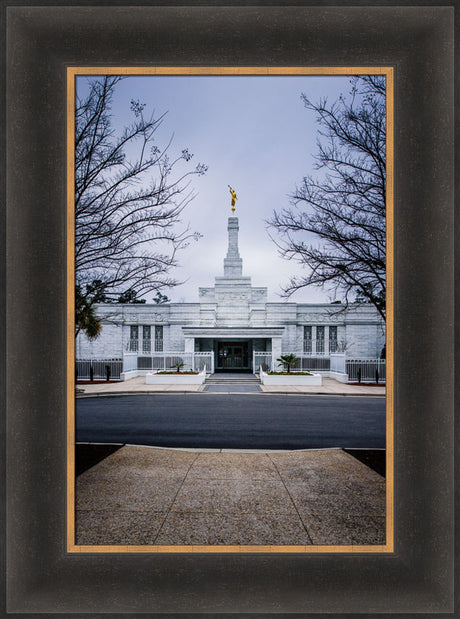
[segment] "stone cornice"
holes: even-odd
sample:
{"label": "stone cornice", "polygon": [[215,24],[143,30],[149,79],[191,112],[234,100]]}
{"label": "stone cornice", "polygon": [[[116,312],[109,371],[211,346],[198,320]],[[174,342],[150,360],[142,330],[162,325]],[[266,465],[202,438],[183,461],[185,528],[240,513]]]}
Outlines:
{"label": "stone cornice", "polygon": [[284,331],[284,327],[277,326],[269,327],[191,327],[183,326],[182,329],[185,337],[211,337],[215,338],[220,337],[237,337],[246,338],[269,337],[282,337]]}

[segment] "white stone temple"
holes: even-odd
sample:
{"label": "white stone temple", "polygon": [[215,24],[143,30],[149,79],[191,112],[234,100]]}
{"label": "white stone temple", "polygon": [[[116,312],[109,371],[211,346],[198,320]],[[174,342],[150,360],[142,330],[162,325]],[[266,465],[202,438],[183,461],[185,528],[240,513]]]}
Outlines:
{"label": "white stone temple", "polygon": [[243,276],[243,261],[239,254],[238,237],[239,226],[237,217],[228,217],[228,250],[223,262],[223,275],[216,276],[214,287],[199,287],[199,303],[137,304],[101,304],[96,307],[96,312],[104,326],[99,337],[91,342],[81,333],[76,340],[76,359],[124,359],[129,355],[132,370],[133,355],[139,357],[138,368],[149,368],[148,359],[156,354],[210,353],[214,371],[254,371],[262,357],[276,359],[282,354],[289,353],[317,358],[344,351],[349,358],[379,359],[385,340],[384,323],[372,304],[358,304],[342,308],[338,304],[321,303],[267,302],[267,287],[253,287],[249,276]]}

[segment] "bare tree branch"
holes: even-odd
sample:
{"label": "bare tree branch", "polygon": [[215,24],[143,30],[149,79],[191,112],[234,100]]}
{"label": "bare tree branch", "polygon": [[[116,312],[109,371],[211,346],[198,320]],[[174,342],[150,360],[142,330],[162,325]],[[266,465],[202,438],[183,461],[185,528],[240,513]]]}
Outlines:
{"label": "bare tree branch", "polygon": [[[297,261],[305,267],[306,274],[300,277],[293,277],[284,288],[284,296],[289,296],[299,289],[310,285],[323,286],[344,297],[346,306],[351,298],[356,302],[371,302],[385,320],[386,266],[386,130],[385,77],[376,75],[352,77],[349,97],[342,96],[330,106],[325,98],[314,104],[304,93],[301,97],[306,108],[315,113],[319,125],[316,160],[317,179],[307,175],[291,195],[290,206],[274,212],[268,223],[277,235],[272,238],[284,258]],[[316,243],[311,242],[312,237],[317,239]]]}
{"label": "bare tree branch", "polygon": [[122,76],[105,76],[89,80],[87,94],[76,98],[75,121],[75,275],[80,297],[80,305],[89,311],[94,303],[116,301],[127,289],[134,289],[138,295],[174,286],[180,283],[169,274],[172,267],[177,266],[177,252],[200,235],[181,225],[181,215],[195,195],[190,186],[191,176],[204,174],[208,168],[202,164],[191,167],[192,154],[185,148],[175,158],[169,155],[172,139],[163,147],[156,143],[156,132],[164,117],[144,117],[145,105],[135,100],[130,101],[134,120],[117,135],[112,122],[111,106],[115,88]]}

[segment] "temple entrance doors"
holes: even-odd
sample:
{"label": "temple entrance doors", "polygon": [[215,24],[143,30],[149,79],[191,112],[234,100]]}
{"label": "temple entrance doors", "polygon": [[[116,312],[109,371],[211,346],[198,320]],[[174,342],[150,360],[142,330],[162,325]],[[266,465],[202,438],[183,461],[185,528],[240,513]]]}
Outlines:
{"label": "temple entrance doors", "polygon": [[222,341],[218,341],[217,346],[215,364],[215,370],[218,372],[246,372],[251,371],[251,361],[249,351],[249,342],[245,341],[241,342]]}

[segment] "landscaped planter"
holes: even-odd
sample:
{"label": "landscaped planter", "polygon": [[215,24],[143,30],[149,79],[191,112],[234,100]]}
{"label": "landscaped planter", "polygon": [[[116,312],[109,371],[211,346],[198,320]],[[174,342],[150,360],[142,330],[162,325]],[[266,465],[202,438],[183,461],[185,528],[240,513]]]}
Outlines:
{"label": "landscaped planter", "polygon": [[146,373],[146,384],[157,385],[187,385],[202,384],[205,382],[206,374],[205,368],[201,373],[193,374],[183,372],[165,373]]}
{"label": "landscaped planter", "polygon": [[305,375],[293,373],[281,375],[270,375],[261,370],[260,373],[260,380],[263,385],[292,386],[322,386],[322,378],[320,374],[315,374]]}

